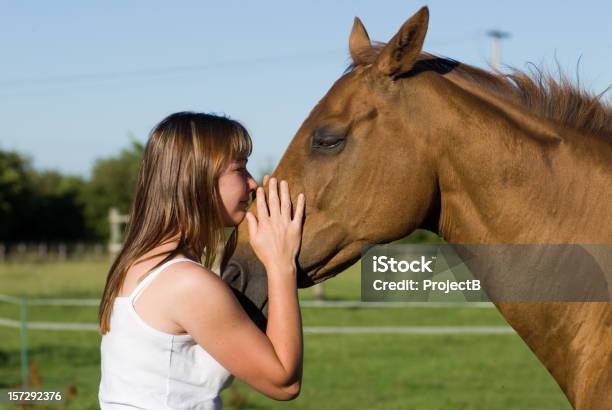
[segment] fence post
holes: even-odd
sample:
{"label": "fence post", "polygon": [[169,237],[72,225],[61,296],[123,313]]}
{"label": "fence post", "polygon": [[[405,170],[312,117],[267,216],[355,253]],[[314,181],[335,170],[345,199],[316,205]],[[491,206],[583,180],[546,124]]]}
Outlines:
{"label": "fence post", "polygon": [[27,297],[22,297],[21,300],[20,312],[21,330],[20,334],[21,338],[21,366],[22,386],[22,390],[28,390],[28,385],[29,376],[28,374],[29,370],[28,359],[28,345],[27,322],[27,318],[28,302]]}
{"label": "fence post", "polygon": [[47,258],[47,244],[45,243],[40,243],[38,244],[37,253],[38,254],[37,256],[40,261],[45,261]]}
{"label": "fence post", "polygon": [[103,252],[103,247],[101,244],[97,243],[94,246],[94,257],[97,261],[102,256]]}
{"label": "fence post", "polygon": [[67,258],[67,246],[65,243],[61,242],[58,246],[58,257],[60,261],[65,261]]}
{"label": "fence post", "polygon": [[129,216],[120,214],[117,208],[112,207],[109,211],[110,234],[109,247],[109,252],[112,260],[114,259],[121,249],[122,245],[121,236],[121,224],[126,224],[129,220]]}
{"label": "fence post", "polygon": [[85,245],[81,242],[77,242],[75,246],[75,248],[74,253],[77,258],[81,257],[84,254],[85,250]]}
{"label": "fence post", "polygon": [[19,260],[23,262],[24,261],[26,256],[27,248],[26,244],[22,242],[21,242],[17,244],[17,251]]}
{"label": "fence post", "polygon": [[325,300],[325,294],[323,286],[323,281],[312,286],[314,298],[316,300]]}

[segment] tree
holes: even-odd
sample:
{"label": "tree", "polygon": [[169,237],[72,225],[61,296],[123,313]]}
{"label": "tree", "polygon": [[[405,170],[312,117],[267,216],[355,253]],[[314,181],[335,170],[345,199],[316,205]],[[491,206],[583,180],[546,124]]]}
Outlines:
{"label": "tree", "polygon": [[81,177],[63,175],[56,171],[34,172],[31,179],[32,194],[26,210],[27,214],[22,219],[22,225],[28,224],[29,240],[44,241],[71,241],[91,239],[94,235],[85,225],[84,205],[79,199],[85,183]]}
{"label": "tree", "polygon": [[30,160],[15,152],[9,151],[0,151],[0,240],[5,240],[10,239],[12,233],[17,231],[20,210],[26,206],[30,195],[30,178],[32,170]]}
{"label": "tree", "polygon": [[100,159],[95,162],[90,179],[85,185],[79,200],[84,204],[86,224],[88,229],[92,231],[97,238],[107,238],[109,234],[108,214],[111,207],[116,207],[122,213],[127,213],[132,201],[137,180],[139,168],[144,150],[144,145],[136,140],[132,140],[131,146],[121,151],[117,156]]}
{"label": "tree", "polygon": [[33,169],[30,159],[16,152],[10,151],[0,151],[0,241],[66,241],[86,239],[92,236],[85,227],[82,204],[77,200],[83,185],[83,181],[80,177],[66,176],[54,171],[47,171],[39,172]]}

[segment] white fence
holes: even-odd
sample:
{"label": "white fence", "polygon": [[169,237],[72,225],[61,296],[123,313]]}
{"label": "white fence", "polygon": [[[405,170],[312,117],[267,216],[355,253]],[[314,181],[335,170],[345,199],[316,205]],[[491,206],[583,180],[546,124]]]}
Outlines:
{"label": "white fence", "polygon": [[[4,295],[0,295],[0,302],[5,302],[20,305],[26,309],[26,316],[19,320],[8,318],[0,318],[0,326],[27,329],[52,330],[72,330],[99,331],[98,323],[52,322],[33,322],[27,321],[27,307],[36,305],[55,306],[99,306],[100,299],[69,299],[47,298],[21,298]],[[460,308],[489,309],[495,306],[489,302],[467,302],[463,303],[445,302],[373,302],[351,301],[329,301],[307,300],[300,303],[301,308],[327,308],[360,309],[411,308]],[[318,327],[310,327],[306,326],[303,333],[333,333],[333,328],[338,333],[372,333],[379,329],[381,333],[416,334],[423,334],[434,328],[426,326],[358,327],[340,327],[336,326]],[[428,332],[432,334],[455,334],[463,332],[470,334],[476,333],[483,334],[512,333],[511,327],[485,326],[481,327],[475,326],[446,326],[438,328],[442,330]],[[347,331],[339,329],[352,329]]]}
{"label": "white fence", "polygon": [[[28,330],[91,331],[99,332],[98,323],[58,322],[28,321],[28,306],[99,306],[100,299],[73,299],[17,297],[5,295],[0,295],[0,302],[20,305],[20,319],[0,317],[0,327],[20,329],[20,346],[22,385],[27,387],[28,379]],[[303,330],[304,334],[327,334],[336,335],[343,334],[347,335],[372,334],[421,335],[474,335],[515,334],[514,330],[507,326],[305,326]],[[398,308],[450,308],[455,307],[485,309],[494,307],[492,303],[484,302],[456,303],[432,302],[372,302],[350,301],[325,301],[314,300],[300,302],[301,308],[328,308],[363,309]]]}
{"label": "white fence", "polygon": [[71,242],[6,242],[0,244],[0,263],[11,262],[61,262],[69,260],[101,260],[107,258],[108,254],[103,243]]}

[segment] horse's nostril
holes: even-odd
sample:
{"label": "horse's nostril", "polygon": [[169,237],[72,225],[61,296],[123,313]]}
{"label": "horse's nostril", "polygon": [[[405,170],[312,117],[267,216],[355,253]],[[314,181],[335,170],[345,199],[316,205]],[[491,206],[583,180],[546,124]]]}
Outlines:
{"label": "horse's nostril", "polygon": [[306,288],[311,286],[314,285],[314,281],[308,276],[305,274],[299,274],[297,278],[297,286],[300,288]]}

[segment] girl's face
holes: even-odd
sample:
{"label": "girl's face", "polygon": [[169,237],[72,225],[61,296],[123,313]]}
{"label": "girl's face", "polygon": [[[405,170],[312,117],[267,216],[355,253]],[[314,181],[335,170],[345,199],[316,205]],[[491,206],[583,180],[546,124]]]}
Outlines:
{"label": "girl's face", "polygon": [[249,198],[249,194],[257,188],[257,183],[246,169],[247,159],[238,159],[230,163],[219,179],[219,190],[222,202],[222,210],[225,225],[229,227],[238,225],[245,218]]}

